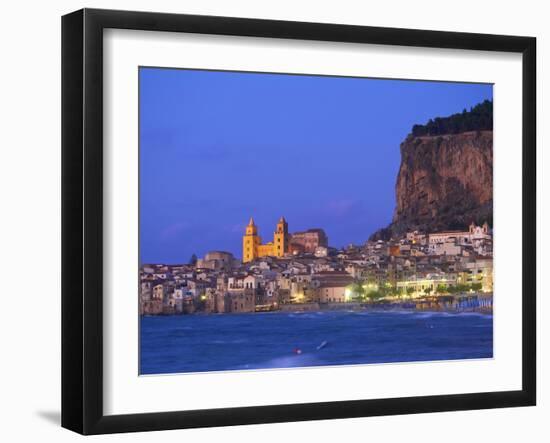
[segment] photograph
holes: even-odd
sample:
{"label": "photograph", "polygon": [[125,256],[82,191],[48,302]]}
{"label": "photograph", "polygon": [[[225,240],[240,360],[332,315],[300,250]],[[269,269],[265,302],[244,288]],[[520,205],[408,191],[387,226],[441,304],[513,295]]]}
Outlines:
{"label": "photograph", "polygon": [[493,84],[282,73],[210,70],[139,66],[139,273],[139,294],[139,375],[155,375],[223,371],[303,369],[313,367],[443,361],[493,358]]}
{"label": "photograph", "polygon": [[463,2],[444,9],[437,0],[379,2],[259,1],[188,0],[184,2],[33,0],[3,3],[2,136],[2,229],[3,311],[0,442],[74,443],[92,435],[93,442],[308,443],[403,442],[410,443],[541,442],[550,432],[550,384],[543,380],[550,367],[550,323],[544,321],[544,294],[549,293],[550,247],[550,154],[543,156],[543,138],[550,142],[550,87],[541,88],[542,79],[550,77],[550,29],[543,2]]}

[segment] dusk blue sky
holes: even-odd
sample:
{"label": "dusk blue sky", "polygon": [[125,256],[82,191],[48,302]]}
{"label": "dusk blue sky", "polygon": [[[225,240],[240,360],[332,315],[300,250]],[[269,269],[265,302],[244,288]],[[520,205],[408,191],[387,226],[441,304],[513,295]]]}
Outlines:
{"label": "dusk blue sky", "polygon": [[376,230],[387,225],[391,220],[395,203],[395,183],[400,161],[400,144],[416,123],[425,123],[431,118],[456,113],[492,97],[492,85],[392,80],[147,68],[140,68],[140,258],[142,263],[185,263],[194,252],[200,257],[210,250],[227,250],[241,258],[242,235],[249,218],[253,216],[264,242],[271,241],[276,222],[282,214],[287,218],[290,232],[321,227],[326,231],[331,247],[362,243]]}

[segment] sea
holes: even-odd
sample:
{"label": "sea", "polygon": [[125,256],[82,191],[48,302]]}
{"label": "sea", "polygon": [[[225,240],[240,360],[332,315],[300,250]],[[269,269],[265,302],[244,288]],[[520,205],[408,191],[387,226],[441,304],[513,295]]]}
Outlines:
{"label": "sea", "polygon": [[493,316],[488,314],[413,311],[366,311],[273,312],[241,314],[203,314],[163,316],[145,316],[140,318],[140,374],[160,374],[324,366],[493,358]]}

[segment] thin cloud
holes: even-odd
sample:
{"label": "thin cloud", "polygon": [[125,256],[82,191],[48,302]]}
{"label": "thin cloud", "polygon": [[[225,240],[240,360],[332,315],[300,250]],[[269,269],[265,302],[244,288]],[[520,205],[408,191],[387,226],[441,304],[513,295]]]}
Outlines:
{"label": "thin cloud", "polygon": [[161,231],[160,236],[162,240],[171,240],[177,237],[184,231],[190,228],[192,226],[188,223],[184,222],[177,222],[169,225]]}

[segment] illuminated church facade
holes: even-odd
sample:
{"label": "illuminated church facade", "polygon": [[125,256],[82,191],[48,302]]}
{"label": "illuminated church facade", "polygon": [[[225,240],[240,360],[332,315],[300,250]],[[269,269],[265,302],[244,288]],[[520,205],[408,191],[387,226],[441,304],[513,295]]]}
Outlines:
{"label": "illuminated church facade", "polygon": [[245,229],[245,234],[243,237],[243,263],[252,261],[257,258],[269,256],[274,257],[283,257],[288,254],[305,253],[314,253],[318,247],[328,247],[328,238],[323,230],[317,228],[291,234],[288,231],[288,224],[284,217],[280,217],[273,235],[273,241],[263,244],[260,236],[257,228],[252,217]]}
{"label": "illuminated church facade", "polygon": [[251,217],[245,231],[245,235],[243,237],[243,262],[249,262],[257,258],[267,256],[282,257],[290,251],[290,239],[288,231],[288,224],[282,216],[277,224],[276,229],[273,235],[273,241],[265,244],[261,244],[261,238],[258,233],[258,229],[254,222],[253,218]]}

